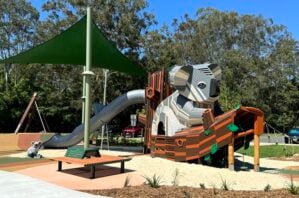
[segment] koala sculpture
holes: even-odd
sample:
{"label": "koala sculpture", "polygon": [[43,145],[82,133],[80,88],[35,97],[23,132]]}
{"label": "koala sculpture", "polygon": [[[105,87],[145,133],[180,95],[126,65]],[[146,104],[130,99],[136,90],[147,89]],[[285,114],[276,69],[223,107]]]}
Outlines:
{"label": "koala sculpture", "polygon": [[203,124],[203,115],[207,108],[213,109],[215,103],[218,99],[219,91],[220,91],[219,84],[221,77],[221,71],[220,67],[214,64],[206,63],[204,64],[196,65],[176,66],[172,67],[169,72],[169,79],[170,83],[176,90],[158,105],[153,118],[152,127],[152,135],[160,135],[173,136],[177,132],[190,127]]}
{"label": "koala sculpture", "polygon": [[42,146],[42,142],[38,141],[40,142],[36,142],[32,141],[31,144],[31,145],[27,150],[27,156],[33,158],[42,158],[42,155],[38,154],[38,152],[41,148]]}

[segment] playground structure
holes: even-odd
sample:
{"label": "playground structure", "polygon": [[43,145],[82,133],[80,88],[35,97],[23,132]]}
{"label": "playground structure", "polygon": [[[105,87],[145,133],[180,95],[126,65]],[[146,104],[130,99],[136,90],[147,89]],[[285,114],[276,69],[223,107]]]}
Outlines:
{"label": "playground structure", "polygon": [[[220,76],[219,71],[214,65],[205,64],[192,66],[178,67],[173,68],[168,76],[165,70],[159,71],[149,75],[148,80],[149,83],[146,89],[146,107],[145,138],[145,151],[150,152],[153,157],[161,157],[177,161],[198,161],[199,163],[203,161],[227,159],[229,169],[234,169],[234,151],[244,146],[248,148],[250,140],[254,139],[254,170],[259,171],[259,139],[264,129],[264,115],[262,111],[256,108],[240,106],[219,116],[220,110],[217,100],[218,93],[216,93],[217,86],[215,83]],[[200,89],[209,87],[210,93],[198,94],[203,100],[194,100]],[[193,73],[198,73],[206,78],[198,78]],[[176,130],[170,129],[176,127]],[[177,101],[176,105],[173,101]],[[173,116],[176,114],[180,116]],[[206,87],[202,84],[205,83]]]}

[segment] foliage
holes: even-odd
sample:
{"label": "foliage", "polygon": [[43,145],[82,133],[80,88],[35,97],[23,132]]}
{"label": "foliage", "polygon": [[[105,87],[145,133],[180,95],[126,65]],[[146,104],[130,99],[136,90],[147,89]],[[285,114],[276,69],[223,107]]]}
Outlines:
{"label": "foliage", "polygon": [[267,184],[264,188],[264,192],[269,192],[271,189],[271,185]]}
{"label": "foliage", "polygon": [[213,185],[212,188],[213,195],[217,195],[218,193],[217,189],[215,185]]}
{"label": "foliage", "polygon": [[113,140],[110,141],[110,145],[128,146],[143,146],[143,139],[141,138],[126,138],[121,136],[120,138],[116,137],[111,139]]}
{"label": "foliage", "polygon": [[[0,92],[3,97],[0,98],[0,131],[13,131],[31,97],[34,92],[38,92],[39,98],[38,104],[42,113],[45,117],[52,131],[58,132],[65,131],[71,132],[73,128],[81,122],[82,68],[65,65],[40,65],[33,64],[29,65],[17,65],[10,68],[8,73],[6,67],[0,71]],[[0,30],[0,40],[5,41],[5,39],[9,41],[9,46],[2,41],[0,45],[1,59],[17,53],[32,46],[47,40],[60,33],[67,28],[84,15],[85,1],[52,0],[46,1],[42,7],[46,19],[38,20],[39,13],[31,4],[23,0],[16,0],[12,1],[1,1],[0,11],[2,9],[0,23],[6,28]],[[91,2],[94,22],[99,26],[106,37],[115,43],[119,50],[123,52],[132,60],[142,65],[143,63],[139,59],[143,37],[150,25],[155,22],[152,14],[145,12],[144,9],[147,5],[146,1],[141,0],[135,1],[131,0],[117,1],[108,1],[99,0]],[[116,97],[132,89],[144,88],[145,82],[144,78],[127,76],[123,74],[109,72],[107,100],[109,102]],[[96,75],[92,82],[92,102],[101,102],[103,95],[103,71],[100,69],[94,69]],[[129,122],[128,114],[133,113],[138,105],[136,105],[119,115],[113,120],[114,124],[120,124],[120,128],[125,127]],[[31,113],[30,119],[32,124],[28,130],[34,131],[42,129],[37,114]],[[7,88],[5,93],[4,78],[9,74],[10,79],[7,80]],[[4,32],[10,32],[14,35],[9,35],[11,39],[6,39],[7,36]],[[6,22],[7,19],[11,20]]]}
{"label": "foliage", "polygon": [[144,177],[146,180],[145,184],[148,185],[153,188],[158,188],[160,187],[162,182],[161,183],[161,178],[160,176],[156,176],[154,173],[153,177],[144,176]]}
{"label": "foliage", "polygon": [[184,198],[191,198],[192,197],[190,193],[184,190],[183,193],[184,194]]}
{"label": "foliage", "polygon": [[282,131],[285,131],[295,125],[298,125],[298,111],[299,107],[297,101],[299,96],[298,83],[298,47],[297,43],[290,35],[283,25],[275,25],[271,19],[265,19],[261,16],[247,15],[240,15],[235,12],[224,12],[211,8],[200,8],[197,13],[197,16],[193,19],[186,15],[181,21],[174,19],[173,26],[174,31],[170,32],[168,27],[164,27],[158,32],[154,31],[148,34],[150,43],[146,43],[146,54],[147,62],[155,67],[167,67],[174,64],[195,64],[202,63],[207,61],[219,64],[222,68],[223,73],[222,77],[220,101],[222,108],[226,111],[236,107],[240,104],[261,108],[265,113],[267,122]]}
{"label": "foliage", "polygon": [[[274,144],[276,145],[270,145],[260,146],[260,156],[261,158],[274,157],[286,157],[290,156],[290,152],[292,156],[294,154],[296,153],[299,153],[299,147],[295,146],[287,145],[278,145]],[[250,146],[247,150],[241,149],[236,152],[238,152],[245,155],[253,156],[254,154],[254,150],[253,146]]]}
{"label": "foliage", "polygon": [[291,176],[291,180],[290,184],[288,184],[287,188],[286,188],[288,192],[294,195],[298,195],[299,193],[299,186],[296,186],[293,181],[293,176]]}
{"label": "foliage", "polygon": [[180,176],[179,170],[180,169],[176,168],[173,174],[173,179],[172,183],[174,186],[178,186],[179,182],[179,178],[178,180],[179,174]]}
{"label": "foliage", "polygon": [[206,189],[205,184],[204,183],[200,183],[200,188],[202,189]]}
{"label": "foliage", "polygon": [[229,186],[226,180],[221,177],[221,189],[227,191],[229,190]]}
{"label": "foliage", "polygon": [[127,177],[126,175],[125,181],[123,187],[128,187],[131,179],[129,175]]}

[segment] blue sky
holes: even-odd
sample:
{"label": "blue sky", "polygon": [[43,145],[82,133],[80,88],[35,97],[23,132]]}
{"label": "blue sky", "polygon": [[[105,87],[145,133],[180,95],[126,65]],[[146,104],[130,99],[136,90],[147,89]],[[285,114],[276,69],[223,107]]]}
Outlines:
{"label": "blue sky", "polygon": [[[287,27],[288,31],[292,33],[293,37],[297,40],[299,40],[299,0],[148,0],[149,6],[147,10],[155,14],[159,27],[164,23],[170,25],[175,17],[176,18],[180,19],[186,12],[190,17],[194,17],[197,10],[201,7],[212,7],[224,11],[235,11],[241,14],[250,14],[261,15],[266,18],[272,18],[275,24],[281,24]],[[40,10],[41,4],[46,0],[31,0],[32,4]]]}

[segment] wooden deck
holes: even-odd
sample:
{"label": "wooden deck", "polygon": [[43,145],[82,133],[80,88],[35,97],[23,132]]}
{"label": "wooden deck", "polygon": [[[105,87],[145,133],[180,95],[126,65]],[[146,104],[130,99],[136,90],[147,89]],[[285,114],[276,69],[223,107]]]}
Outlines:
{"label": "wooden deck", "polygon": [[76,164],[81,165],[85,167],[90,167],[91,172],[90,176],[91,180],[93,178],[95,178],[95,168],[97,165],[101,165],[121,162],[120,173],[124,173],[125,171],[125,162],[131,160],[131,158],[120,157],[107,155],[103,155],[100,157],[93,157],[82,159],[67,157],[61,157],[53,158],[50,160],[57,161],[58,161],[58,171],[61,171],[62,169],[62,162],[68,163],[71,164]]}

